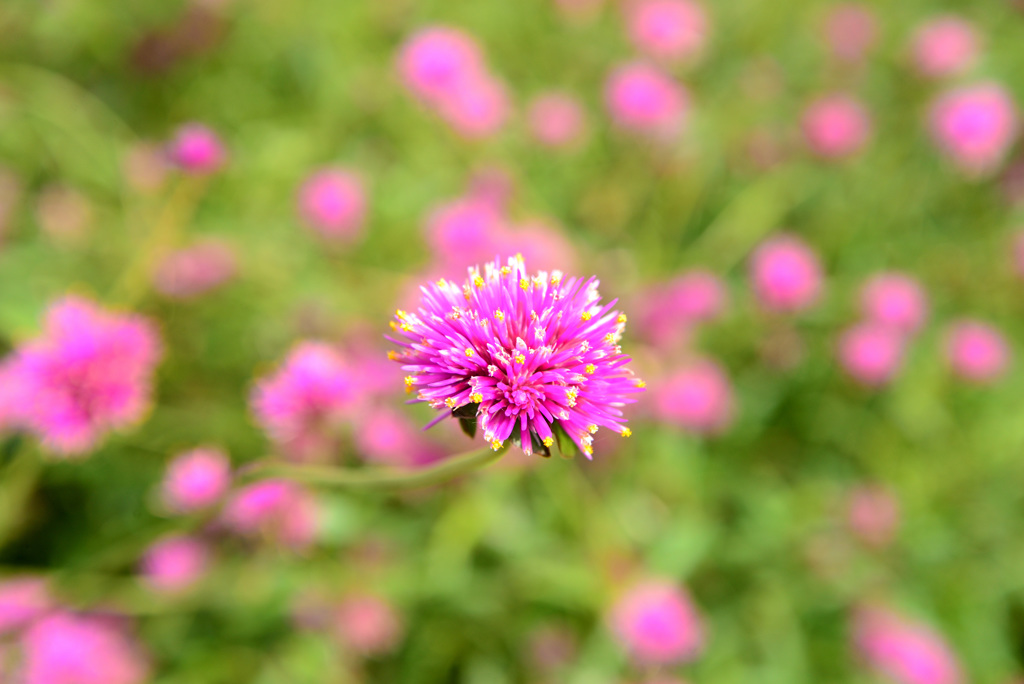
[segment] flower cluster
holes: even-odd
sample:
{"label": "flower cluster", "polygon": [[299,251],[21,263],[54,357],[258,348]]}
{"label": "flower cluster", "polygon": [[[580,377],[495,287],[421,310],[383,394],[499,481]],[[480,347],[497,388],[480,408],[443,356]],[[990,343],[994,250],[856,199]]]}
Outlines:
{"label": "flower cluster", "polygon": [[645,386],[627,367],[630,358],[622,353],[619,343],[627,317],[612,310],[615,302],[601,304],[597,279],[568,278],[558,271],[529,274],[521,257],[514,257],[503,266],[499,260],[471,270],[464,285],[443,280],[422,288],[423,300],[418,313],[397,312],[392,340],[403,349],[390,355],[410,374],[404,379],[409,392],[443,413],[435,422],[449,414],[476,419],[493,448],[500,449],[508,439],[518,442],[525,453],[546,453],[562,433],[589,457],[593,452],[593,435],[603,426],[628,437],[621,408]]}

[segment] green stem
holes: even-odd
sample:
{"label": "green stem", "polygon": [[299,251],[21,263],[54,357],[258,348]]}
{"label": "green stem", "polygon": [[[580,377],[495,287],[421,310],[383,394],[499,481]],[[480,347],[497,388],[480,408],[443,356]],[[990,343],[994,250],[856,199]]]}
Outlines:
{"label": "green stem", "polygon": [[488,447],[449,458],[433,466],[420,469],[353,469],[324,466],[299,465],[279,462],[266,462],[254,464],[247,474],[252,478],[276,477],[314,485],[374,489],[410,489],[426,487],[441,483],[473,470],[484,467],[498,460],[507,447],[494,450]]}

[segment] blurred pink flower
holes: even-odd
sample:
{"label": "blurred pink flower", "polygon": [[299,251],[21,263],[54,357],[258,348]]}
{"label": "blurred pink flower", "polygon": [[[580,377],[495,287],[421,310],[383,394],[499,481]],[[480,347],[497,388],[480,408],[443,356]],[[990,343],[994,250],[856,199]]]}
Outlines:
{"label": "blurred pink flower", "polygon": [[734,410],[733,391],[727,375],[719,365],[707,359],[694,362],[687,366],[671,373],[660,381],[653,394],[656,417],[665,422],[678,425],[697,434],[713,435],[721,432],[732,422]]}
{"label": "blurred pink flower", "polygon": [[825,19],[825,38],[832,53],[837,59],[849,63],[860,63],[876,42],[878,30],[875,15],[867,6],[855,3],[846,3],[833,6]]}
{"label": "blurred pink flower", "polygon": [[669,60],[691,59],[699,55],[706,45],[709,28],[709,24],[705,8],[692,0],[634,0],[627,7],[627,19],[630,37],[637,50],[653,58]]}
{"label": "blurred pink flower", "polygon": [[358,594],[345,597],[336,609],[335,624],[338,637],[347,647],[365,656],[376,656],[385,654],[394,650],[402,639],[403,629],[401,618],[393,606],[381,597],[369,594]]}
{"label": "blurred pink flower", "polygon": [[227,154],[222,142],[215,132],[207,126],[197,123],[185,124],[178,129],[168,148],[168,155],[171,161],[187,173],[199,175],[209,174],[218,171],[226,164]]}
{"label": "blurred pink flower", "polygon": [[822,287],[822,271],[817,255],[798,237],[788,234],[780,234],[767,240],[760,245],[752,256],[750,266],[754,290],[762,305],[768,310],[796,312],[809,308],[818,300]]}
{"label": "blurred pink flower", "polygon": [[839,356],[841,364],[849,375],[863,385],[878,386],[887,384],[898,371],[902,363],[904,344],[903,336],[896,330],[871,322],[856,325],[844,332],[839,341]]}
{"label": "blurred pink flower", "polygon": [[20,629],[52,609],[54,605],[45,580],[33,577],[10,578],[0,582],[0,636],[12,631]]}
{"label": "blurred pink flower", "polygon": [[507,228],[501,215],[492,203],[473,198],[462,198],[444,204],[434,209],[427,218],[426,225],[427,240],[435,257],[442,262],[444,268],[451,268],[460,271],[468,265],[489,260],[502,251],[507,234]]}
{"label": "blurred pink flower", "polygon": [[346,242],[352,242],[360,236],[363,230],[366,211],[366,194],[363,182],[357,174],[344,168],[325,168],[316,172],[307,179],[300,189],[298,202],[300,215],[305,223],[324,238]]}
{"label": "blurred pink flower", "polygon": [[160,144],[148,142],[140,142],[132,145],[127,149],[122,160],[122,173],[126,181],[131,188],[139,192],[150,193],[157,191],[164,185],[170,169],[165,151]]}
{"label": "blurred pink flower", "polygon": [[441,26],[432,26],[419,30],[402,46],[398,60],[398,67],[406,86],[415,94],[427,102],[435,104],[449,97],[451,93],[468,81],[474,80],[485,72],[482,54],[476,41],[462,30]]}
{"label": "blurred pink flower", "polygon": [[580,142],[584,135],[585,117],[583,108],[575,98],[565,93],[553,91],[538,96],[530,104],[528,114],[528,122],[531,135],[537,141],[548,148],[561,149],[572,147]]}
{"label": "blurred pink flower", "polygon": [[465,138],[476,139],[492,136],[499,131],[507,119],[509,110],[508,98],[504,84],[492,76],[486,73],[461,82],[446,95],[437,105],[438,114],[458,133]]}
{"label": "blurred pink flower", "polygon": [[236,492],[226,504],[222,518],[226,526],[236,533],[245,536],[263,536],[274,542],[296,549],[304,549],[315,541],[318,523],[318,511],[316,502],[312,495],[298,485],[282,480],[267,480],[244,487]]}
{"label": "blurred pink flower", "polygon": [[57,613],[41,619],[34,623],[23,637],[23,665],[19,684],[141,684],[149,680],[149,668],[139,649],[124,632],[107,621],[98,618],[67,613]]}
{"label": "blurred pink flower", "polygon": [[913,38],[912,55],[916,68],[922,75],[933,78],[953,76],[967,71],[977,61],[980,39],[972,24],[960,17],[953,15],[945,15],[933,18],[920,27]]}
{"label": "blurred pink flower", "polygon": [[316,342],[301,342],[292,349],[281,367],[273,374],[258,381],[250,399],[257,421],[272,440],[283,449],[283,455],[301,460],[323,457],[338,426],[345,421],[350,410],[359,400],[358,387],[352,371],[343,358],[329,345]]}
{"label": "blurred pink flower", "polygon": [[888,546],[892,541],[898,528],[900,516],[899,502],[891,492],[879,486],[862,486],[855,489],[850,493],[847,504],[847,522],[852,532],[865,544],[877,548]]}
{"label": "blurred pink flower", "polygon": [[873,669],[900,684],[960,684],[963,680],[959,665],[950,648],[938,634],[923,624],[910,621],[887,609],[878,607],[868,607],[859,609],[854,617],[853,632],[855,646],[868,665]]}
{"label": "blurred pink flower", "polygon": [[720,316],[726,304],[727,294],[725,286],[721,279],[709,271],[697,269],[685,273],[644,293],[639,312],[639,329],[654,345],[663,348],[678,347],[689,330],[694,324],[710,321]]}
{"label": "blurred pink flower", "polygon": [[231,471],[229,457],[220,449],[204,447],[179,454],[169,465],[162,486],[163,501],[169,509],[177,513],[187,513],[209,507],[218,501],[226,491],[231,479]]}
{"label": "blurred pink flower", "polygon": [[633,62],[618,66],[609,77],[605,91],[605,101],[612,118],[617,125],[628,130],[661,136],[667,136],[676,132],[683,123],[689,106],[689,97],[685,89],[670,77],[655,67],[639,62]]}
{"label": "blurred pink flower", "polygon": [[665,581],[647,580],[633,587],[620,597],[614,606],[610,618],[612,630],[619,642],[638,663],[651,665],[666,664],[691,661],[699,655],[704,645],[704,635],[700,620],[688,594],[683,589]]}
{"label": "blurred pink flower", "polygon": [[518,224],[504,236],[502,248],[498,253],[511,254],[522,254],[525,261],[538,270],[571,272],[575,271],[577,256],[573,245],[562,231],[547,220],[534,217]]}
{"label": "blurred pink flower", "polygon": [[465,196],[470,199],[488,204],[497,212],[504,212],[516,191],[516,180],[508,171],[499,166],[483,166],[473,171],[467,182]]}
{"label": "blurred pink flower", "polygon": [[78,297],[66,297],[49,306],[43,335],[17,348],[12,364],[20,386],[18,390],[24,402],[19,412],[27,428],[39,436],[48,450],[67,456],[85,455],[109,432],[127,427],[143,418],[150,399],[152,374],[161,354],[159,340],[152,326],[142,318],[105,311],[89,300]]}
{"label": "blurred pink flower", "polygon": [[1019,121],[1016,107],[1010,95],[1001,85],[993,82],[953,89],[945,93],[933,103],[930,113],[932,135],[936,142],[961,169],[970,175],[983,175],[999,166],[1018,135]]}
{"label": "blurred pink flower", "polygon": [[802,121],[803,133],[811,150],[821,157],[835,159],[850,156],[860,151],[866,144],[871,134],[871,122],[867,111],[859,101],[847,95],[833,95],[816,100],[806,109]]}
{"label": "blurred pink flower", "polygon": [[93,221],[93,206],[88,197],[80,191],[70,186],[58,185],[49,185],[42,189],[37,197],[36,216],[40,228],[45,235],[56,243],[62,245],[75,244],[86,236]]}
{"label": "blurred pink flower", "polygon": [[1005,338],[996,328],[983,322],[971,320],[964,320],[950,326],[946,340],[946,357],[954,373],[964,379],[978,383],[990,383],[1004,376],[1010,361],[1010,350]]}
{"label": "blurred pink flower", "polygon": [[371,461],[387,465],[411,467],[430,463],[445,455],[424,438],[422,431],[405,415],[386,408],[373,408],[361,422],[361,428],[354,436],[360,455]]}
{"label": "blurred pink flower", "polygon": [[196,538],[180,535],[175,535],[163,539],[157,542],[146,551],[141,564],[142,575],[149,586],[158,592],[173,593],[184,591],[195,585],[206,572],[209,562],[209,550],[206,544]]}
{"label": "blurred pink flower", "polygon": [[182,300],[193,299],[209,292],[225,284],[234,277],[237,267],[234,249],[227,243],[216,239],[207,239],[198,241],[189,247],[176,250],[166,255],[159,265],[154,276],[154,288],[167,298]]}
{"label": "blurred pink flower", "polygon": [[916,280],[905,274],[891,272],[877,274],[869,279],[861,290],[860,305],[862,313],[867,320],[906,335],[917,333],[924,323],[927,316],[927,301],[923,289]]}

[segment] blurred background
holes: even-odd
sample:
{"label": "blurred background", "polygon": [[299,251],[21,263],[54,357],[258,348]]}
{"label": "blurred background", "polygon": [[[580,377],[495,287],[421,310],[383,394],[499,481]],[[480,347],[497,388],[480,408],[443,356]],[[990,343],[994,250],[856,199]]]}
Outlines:
{"label": "blurred background", "polygon": [[[456,683],[689,684],[778,683],[1012,684],[1024,669],[1024,375],[1024,151],[1018,143],[1024,87],[1024,6],[1020,2],[665,0],[190,0],[159,3],[5,0],[0,6],[0,637],[0,684]],[[525,456],[513,447],[495,464],[435,486],[391,490],[328,486],[256,477],[246,464],[271,457],[311,467],[419,470],[485,444],[465,437],[451,419],[423,432],[435,411],[407,403],[403,375],[384,338],[396,308],[416,311],[421,285],[518,252],[529,268],[600,277],[602,295],[629,317],[623,347],[647,389],[626,411],[632,438],[597,433],[593,459]]]}

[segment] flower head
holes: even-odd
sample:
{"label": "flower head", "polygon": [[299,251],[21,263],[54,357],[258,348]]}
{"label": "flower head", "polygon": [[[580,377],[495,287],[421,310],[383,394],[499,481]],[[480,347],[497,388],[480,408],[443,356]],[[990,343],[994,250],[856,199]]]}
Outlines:
{"label": "flower head", "polygon": [[793,235],[780,235],[765,241],[755,252],[751,261],[751,271],[755,292],[765,308],[778,311],[801,311],[813,305],[820,294],[822,277],[820,264],[816,255],[803,241]]}
{"label": "flower head", "polygon": [[717,434],[727,427],[733,418],[734,408],[733,392],[727,376],[720,366],[709,360],[701,360],[673,373],[658,386],[655,395],[655,411],[658,418],[665,422],[679,425],[685,429],[698,434]]}
{"label": "flower head", "polygon": [[927,315],[927,303],[925,294],[920,284],[909,276],[898,273],[881,273],[869,279],[861,291],[860,302],[862,313],[868,320],[907,335],[916,333],[924,323]]}
{"label": "flower head", "polygon": [[869,116],[861,103],[851,97],[843,95],[834,95],[817,100],[808,107],[803,118],[802,125],[805,138],[814,153],[824,158],[836,159],[851,156],[863,148],[870,134],[871,125]]}
{"label": "flower head", "polygon": [[982,175],[998,166],[1002,161],[1018,135],[1019,121],[1017,109],[1009,93],[1000,85],[993,83],[984,83],[955,89],[946,93],[936,100],[931,109],[931,133],[936,142],[961,169],[970,175]]}
{"label": "flower head", "polygon": [[948,15],[935,18],[922,25],[914,36],[912,48],[912,57],[917,70],[926,77],[937,78],[956,75],[969,69],[978,57],[980,40],[976,30],[968,21],[954,15]]}
{"label": "flower head", "polygon": [[125,633],[109,622],[99,618],[67,613],[57,613],[37,620],[23,636],[23,661],[21,679],[15,680],[27,684],[140,684],[148,680],[148,666],[138,649]]}
{"label": "flower head", "polygon": [[179,166],[185,172],[198,175],[210,174],[220,170],[226,162],[227,154],[220,139],[213,130],[202,124],[193,123],[184,125],[178,129],[168,148],[168,154],[172,162]]}
{"label": "flower head", "polygon": [[230,482],[231,476],[230,463],[226,454],[218,449],[205,447],[195,449],[178,455],[169,465],[162,486],[163,500],[167,507],[175,512],[186,513],[202,509],[212,505],[224,494]]}
{"label": "flower head", "polygon": [[546,147],[557,149],[570,147],[580,140],[584,131],[584,112],[578,101],[570,95],[558,92],[549,92],[539,96],[530,103],[528,115],[529,130],[533,138]]}
{"label": "flower head", "polygon": [[237,265],[234,251],[230,245],[220,240],[208,239],[197,242],[191,246],[174,251],[167,255],[160,264],[154,276],[154,288],[167,298],[183,300],[196,298],[219,287],[229,281],[235,274]]}
{"label": "flower head", "polygon": [[876,41],[878,31],[876,18],[873,12],[864,5],[852,2],[835,5],[830,11],[825,19],[824,34],[828,46],[835,58],[841,61],[853,64],[861,62]]}
{"label": "flower head", "polygon": [[902,362],[904,346],[904,338],[897,330],[875,323],[869,322],[855,325],[842,335],[839,345],[839,355],[841,363],[848,374],[863,385],[872,386],[879,386],[888,382],[899,369]]}
{"label": "flower head", "polygon": [[627,21],[631,40],[638,50],[654,58],[669,60],[693,58],[701,52],[707,39],[708,19],[704,8],[691,0],[639,0],[629,6]]}
{"label": "flower head", "polygon": [[299,192],[299,212],[304,222],[325,238],[350,241],[358,237],[362,230],[366,208],[365,190],[361,179],[353,172],[339,168],[329,168],[317,172],[305,181]]}
{"label": "flower head", "polygon": [[503,265],[498,261],[469,269],[464,285],[444,280],[422,287],[423,297],[418,313],[397,312],[392,340],[403,349],[394,356],[406,372],[406,390],[442,413],[438,420],[449,414],[478,421],[486,439],[497,450],[510,438],[528,454],[536,450],[545,453],[562,433],[589,457],[592,453],[593,434],[602,426],[628,437],[621,409],[643,385],[626,366],[630,359],[618,347],[626,317],[611,310],[614,303],[601,304],[597,279],[568,278],[558,271],[529,274],[522,259],[516,256]]}
{"label": "flower head", "polygon": [[156,333],[147,321],[135,316],[110,313],[85,298],[68,297],[53,304],[48,311],[43,335],[19,348],[12,362],[19,393],[24,402],[19,412],[22,423],[42,439],[45,447],[63,455],[82,455],[94,447],[108,432],[126,427],[141,419],[148,405],[153,371],[160,356],[160,346]]}
{"label": "flower head", "polygon": [[411,37],[402,48],[398,60],[399,71],[407,87],[418,96],[429,103],[441,101],[462,84],[482,74],[485,70],[484,62],[481,51],[475,40],[463,31],[448,27],[436,26],[422,29]]}
{"label": "flower head", "polygon": [[142,561],[142,572],[145,580],[150,587],[159,592],[172,593],[183,591],[194,585],[206,571],[209,560],[209,549],[201,540],[191,537],[178,535],[165,538],[151,546],[146,552]]}
{"label": "flower head", "polygon": [[291,352],[282,367],[272,375],[257,382],[251,401],[257,420],[273,441],[285,449],[285,455],[300,459],[315,456],[326,445],[335,429],[347,416],[349,410],[357,400],[357,387],[353,372],[337,352],[327,344],[312,342],[299,343]]}
{"label": "flower head", "polygon": [[861,541],[870,546],[878,548],[887,546],[892,540],[898,528],[900,516],[899,501],[891,492],[880,486],[865,485],[855,489],[850,493],[847,505],[847,521],[851,530]]}
{"label": "flower head", "polygon": [[611,75],[607,83],[605,93],[606,104],[615,123],[623,129],[662,136],[674,133],[682,123],[688,109],[689,99],[687,92],[670,77],[655,67],[640,63],[630,63],[618,67]]}
{"label": "flower head", "polygon": [[371,656],[385,654],[394,650],[402,636],[403,628],[400,616],[391,604],[382,598],[369,594],[359,594],[345,597],[337,608],[335,619],[335,625],[338,637],[346,646],[364,655]]}
{"label": "flower head", "polygon": [[688,594],[682,589],[670,583],[661,581],[646,581],[632,588],[619,599],[613,608],[611,616],[611,625],[616,636],[620,642],[638,662],[651,665],[683,662],[693,660],[703,648],[704,636],[700,620]]}
{"label": "flower head", "polygon": [[1004,337],[995,327],[979,321],[969,320],[959,322],[951,326],[947,334],[946,345],[946,356],[949,364],[955,373],[962,378],[977,383],[990,383],[1001,377],[1009,364],[1010,350]]}
{"label": "flower head", "polygon": [[854,619],[854,641],[859,652],[871,667],[900,684],[959,684],[963,679],[957,660],[949,647],[938,634],[925,625],[913,622],[885,608],[870,607],[859,610]]}
{"label": "flower head", "polygon": [[304,488],[284,480],[266,480],[245,487],[236,492],[226,505],[223,514],[223,520],[227,527],[243,536],[263,536],[287,546],[298,549],[308,547],[314,540],[317,532],[318,512],[316,501]]}

